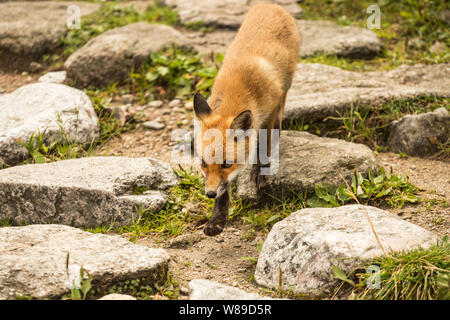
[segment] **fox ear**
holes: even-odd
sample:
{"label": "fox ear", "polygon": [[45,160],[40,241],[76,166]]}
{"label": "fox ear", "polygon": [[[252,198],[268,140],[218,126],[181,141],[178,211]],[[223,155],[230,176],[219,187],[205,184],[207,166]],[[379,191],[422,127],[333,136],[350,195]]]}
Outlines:
{"label": "fox ear", "polygon": [[197,118],[201,118],[210,114],[212,111],[206,100],[200,93],[196,93],[194,96],[194,108],[195,114]]}
{"label": "fox ear", "polygon": [[247,130],[251,128],[253,123],[253,118],[252,114],[250,110],[248,110],[241,112],[232,122],[229,129],[238,129]]}

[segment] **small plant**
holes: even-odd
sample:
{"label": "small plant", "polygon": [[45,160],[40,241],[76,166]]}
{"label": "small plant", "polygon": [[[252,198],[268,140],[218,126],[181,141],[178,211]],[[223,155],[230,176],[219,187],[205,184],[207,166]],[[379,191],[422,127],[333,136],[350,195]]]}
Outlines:
{"label": "small plant", "polygon": [[109,288],[107,292],[101,292],[102,295],[115,293],[126,294],[130,295],[139,300],[150,300],[152,299],[157,300],[164,296],[170,299],[177,299],[179,295],[179,283],[174,279],[173,275],[164,270],[155,277],[150,278],[130,279],[116,284]]}
{"label": "small plant", "polygon": [[190,96],[194,90],[202,93],[208,96],[219,67],[219,63],[223,60],[223,55],[217,54],[216,65],[208,65],[203,62],[201,55],[192,53],[191,51],[180,48],[173,47],[157,52],[152,53],[148,62],[143,65],[136,71],[131,71],[128,83],[129,92],[138,94],[141,98],[150,90],[155,96],[166,96],[170,98],[177,96],[182,97]]}
{"label": "small plant", "polygon": [[361,173],[355,172],[352,178],[351,190],[348,189],[349,187],[342,184],[337,187],[329,186],[318,184],[315,185],[315,194],[307,200],[307,204],[311,207],[336,207],[354,200],[352,196],[356,196],[358,200],[367,204],[377,203],[384,201],[393,207],[401,207],[406,203],[415,203],[419,201],[415,194],[419,190],[410,183],[407,176],[390,174],[387,173],[384,168],[380,168],[378,175],[375,176],[370,168],[368,177],[364,178]]}
{"label": "small plant", "polygon": [[[92,277],[88,271],[82,267],[80,267],[79,272],[79,276],[78,280],[80,285],[71,284],[71,289],[70,295],[63,296],[62,300],[86,300],[87,295],[92,288]],[[66,258],[66,272],[69,277],[69,265],[70,255],[68,251]]]}
{"label": "small plant", "polygon": [[[25,147],[29,154],[31,158],[32,163],[45,163],[46,159],[44,155],[48,153],[49,149],[45,144],[44,141],[43,136],[39,130],[38,134],[32,133],[27,143],[21,140],[17,140],[17,142]],[[53,143],[50,147],[50,148],[54,146],[54,144]]]}
{"label": "small plant", "polygon": [[32,134],[27,143],[17,139],[17,142],[25,147],[31,159],[25,161],[25,163],[36,163],[40,164],[48,162],[52,162],[61,160],[77,158],[90,155],[93,152],[94,142],[87,146],[80,145],[80,144],[71,142],[63,138],[62,141],[55,141],[48,146],[46,144],[43,137],[46,132],[42,133]]}

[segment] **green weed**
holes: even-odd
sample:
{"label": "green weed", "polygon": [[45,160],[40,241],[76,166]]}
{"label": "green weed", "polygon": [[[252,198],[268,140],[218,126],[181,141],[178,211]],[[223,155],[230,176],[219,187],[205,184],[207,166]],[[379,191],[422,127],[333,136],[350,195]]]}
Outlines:
{"label": "green weed", "polygon": [[204,63],[200,54],[196,54],[188,50],[175,47],[171,47],[158,52],[152,53],[148,62],[144,64],[135,71],[132,71],[126,85],[128,92],[135,94],[142,100],[146,94],[151,93],[150,99],[157,97],[167,97],[172,98],[176,96],[183,98],[191,95],[193,91],[198,91],[209,97],[210,90],[218,71],[219,65],[223,58],[222,54],[218,54],[216,58],[216,64],[210,65]]}
{"label": "green weed", "polygon": [[375,177],[371,169],[369,171],[368,178],[364,178],[361,173],[355,173],[352,178],[351,187],[342,184],[337,187],[329,186],[318,184],[315,185],[315,194],[306,201],[309,207],[335,207],[343,205],[349,202],[354,202],[353,194],[361,203],[374,205],[375,204],[385,203],[392,207],[401,207],[406,203],[417,203],[419,200],[416,195],[418,189],[410,183],[408,177],[403,175],[394,175],[391,170],[389,175],[384,168],[380,168],[378,173]]}

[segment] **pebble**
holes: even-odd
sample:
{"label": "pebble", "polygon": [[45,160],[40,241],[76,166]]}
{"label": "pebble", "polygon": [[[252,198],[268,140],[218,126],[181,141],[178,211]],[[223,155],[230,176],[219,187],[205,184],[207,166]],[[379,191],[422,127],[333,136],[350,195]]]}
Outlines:
{"label": "pebble", "polygon": [[163,102],[159,100],[157,100],[150,102],[148,105],[149,107],[154,108],[160,108],[163,104]]}
{"label": "pebble", "polygon": [[165,126],[164,124],[156,121],[145,121],[147,122],[143,122],[142,125],[143,126],[148,129],[155,130],[160,130],[164,128]]}
{"label": "pebble", "polygon": [[29,68],[32,73],[36,73],[41,71],[43,67],[42,66],[40,63],[36,62],[31,62],[29,66]]}
{"label": "pebble", "polygon": [[175,99],[173,100],[169,103],[169,107],[172,108],[183,107],[183,104],[181,100],[179,99]]}
{"label": "pebble", "polygon": [[133,101],[133,95],[129,94],[124,94],[126,95],[121,96],[122,103],[127,104],[131,104]]}
{"label": "pebble", "polygon": [[189,289],[185,287],[183,287],[183,286],[179,288],[179,291],[181,295],[188,295],[189,293]]}
{"label": "pebble", "polygon": [[429,51],[432,53],[437,53],[444,52],[446,49],[446,45],[444,43],[437,41],[430,47]]}
{"label": "pebble", "polygon": [[170,111],[169,110],[165,110],[161,113],[164,115],[169,115],[170,113]]}

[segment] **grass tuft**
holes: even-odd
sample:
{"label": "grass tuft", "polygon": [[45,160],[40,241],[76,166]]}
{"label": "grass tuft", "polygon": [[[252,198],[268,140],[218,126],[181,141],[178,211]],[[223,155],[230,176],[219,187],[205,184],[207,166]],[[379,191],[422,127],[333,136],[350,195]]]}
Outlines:
{"label": "grass tuft", "polygon": [[450,300],[450,244],[446,236],[441,241],[427,249],[419,248],[412,250],[392,253],[386,256],[374,258],[367,263],[367,267],[374,264],[380,268],[380,289],[371,289],[367,288],[367,283],[371,281],[374,273],[360,272],[355,273],[358,282],[350,296],[351,299],[401,300],[432,300],[436,299],[445,300]]}

